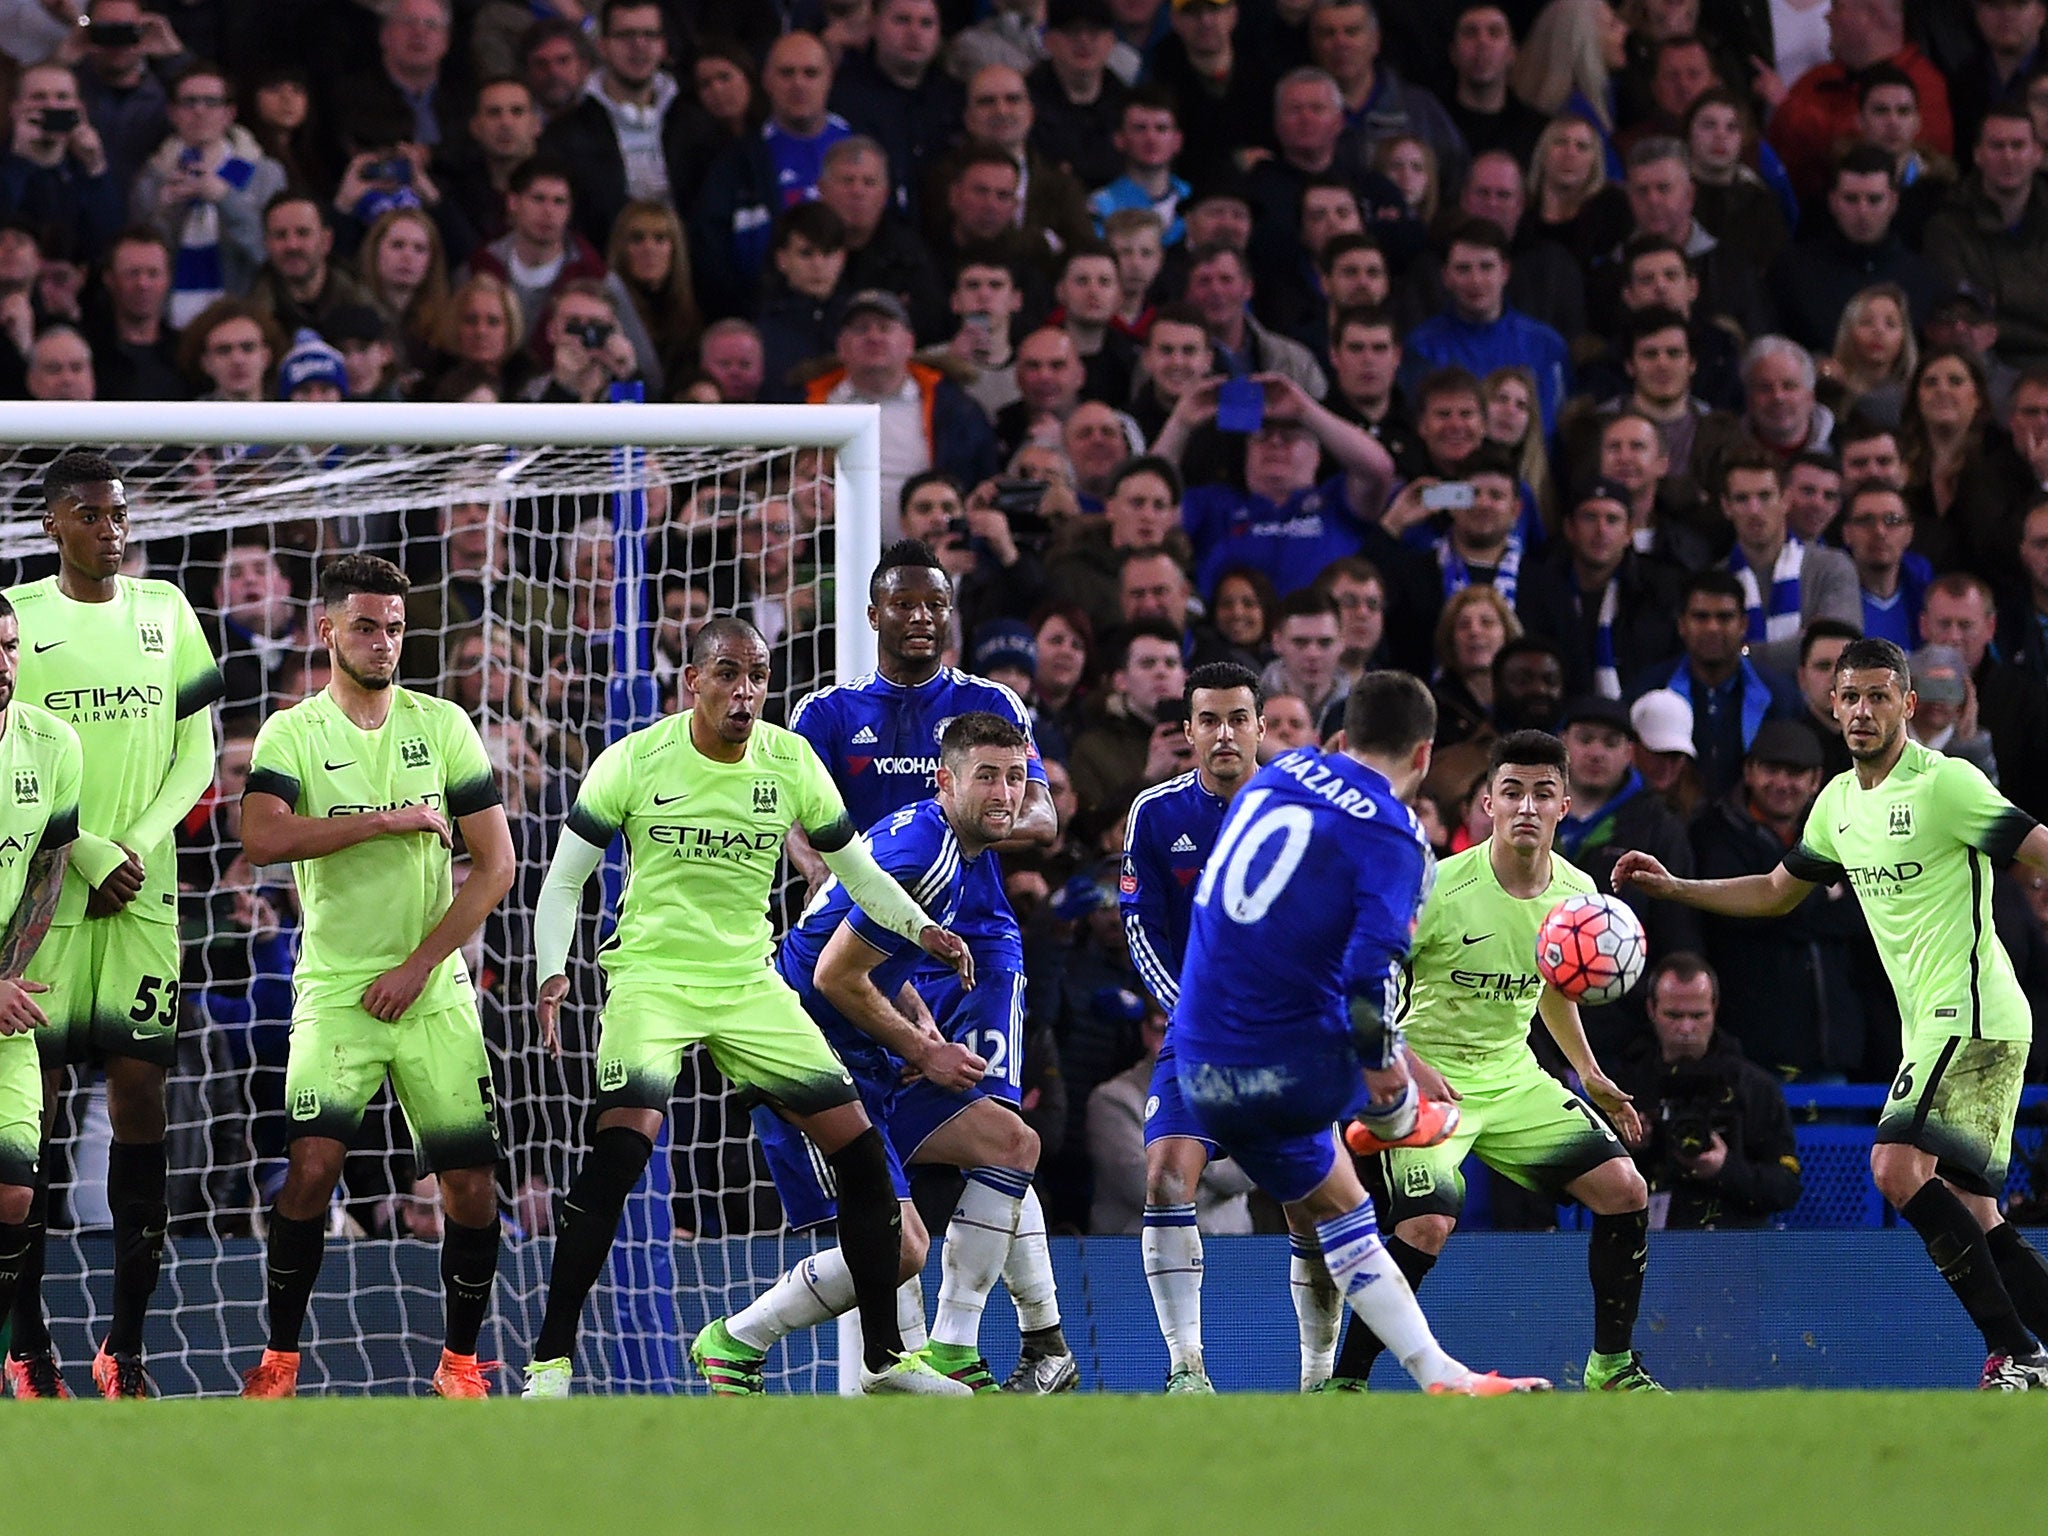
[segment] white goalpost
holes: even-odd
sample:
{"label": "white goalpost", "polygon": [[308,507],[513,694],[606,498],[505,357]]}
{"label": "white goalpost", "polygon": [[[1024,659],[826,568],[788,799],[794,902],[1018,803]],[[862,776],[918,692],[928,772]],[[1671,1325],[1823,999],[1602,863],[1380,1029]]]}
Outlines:
{"label": "white goalpost", "polygon": [[[462,702],[483,732],[514,824],[521,876],[472,951],[506,1150],[499,1177],[507,1238],[483,1355],[523,1363],[543,1305],[553,1201],[588,1141],[600,980],[592,960],[623,877],[609,864],[577,945],[560,1063],[543,1053],[532,1021],[531,918],[540,876],[585,764],[610,740],[680,705],[685,639],[710,611],[741,611],[765,630],[776,666],[767,718],[781,723],[802,693],[873,668],[865,590],[881,541],[879,411],[863,406],[25,402],[0,410],[0,567],[9,583],[54,571],[54,547],[41,525],[41,471],[68,447],[105,451],[121,470],[130,507],[130,571],[179,584],[210,630],[228,679],[216,784],[180,829],[181,1025],[170,1091],[171,1235],[146,1349],[166,1395],[232,1392],[263,1346],[262,1216],[282,1177],[287,1131],[282,1095],[296,911],[288,869],[252,869],[239,852],[238,798],[252,735],[264,717],[325,685],[325,659],[312,639],[314,580],[321,560],[355,548],[388,555],[414,579],[401,684]],[[703,1059],[687,1062],[671,1108],[674,1131],[630,1205],[610,1274],[592,1301],[577,1378],[599,1391],[688,1391],[678,1341],[767,1284],[812,1245],[786,1233],[742,1104]],[[306,1335],[303,1390],[421,1392],[439,1349],[438,1211],[387,1091],[372,1107],[346,1169]],[[103,1185],[107,1138],[103,1092],[81,1071],[66,1088],[53,1141],[51,1238],[44,1292],[60,1363],[81,1368],[106,1325],[112,1264]],[[770,1360],[774,1388],[830,1392],[840,1385],[829,1329]]]}

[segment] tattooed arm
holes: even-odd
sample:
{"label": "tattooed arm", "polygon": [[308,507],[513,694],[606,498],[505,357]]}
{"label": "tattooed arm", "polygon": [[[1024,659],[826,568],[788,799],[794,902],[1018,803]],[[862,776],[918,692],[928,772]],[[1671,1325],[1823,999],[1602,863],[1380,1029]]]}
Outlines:
{"label": "tattooed arm", "polygon": [[44,1015],[30,994],[47,990],[43,983],[23,981],[22,975],[47,932],[55,912],[69,857],[70,843],[41,847],[30,859],[21,899],[0,935],[0,1036],[27,1033],[45,1023]]}

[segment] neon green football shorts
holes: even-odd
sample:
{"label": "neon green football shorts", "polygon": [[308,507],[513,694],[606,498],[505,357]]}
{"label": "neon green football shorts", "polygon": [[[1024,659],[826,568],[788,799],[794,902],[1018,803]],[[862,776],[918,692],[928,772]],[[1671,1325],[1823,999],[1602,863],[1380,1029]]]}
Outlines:
{"label": "neon green football shorts", "polygon": [[1911,1040],[1880,1115],[1876,1142],[1909,1145],[1937,1157],[1937,1174],[1959,1187],[1977,1195],[1997,1196],[2004,1192],[2009,1172],[2013,1134],[2030,1042],[1935,1036]]}
{"label": "neon green football shorts", "polygon": [[1452,1083],[1461,1092],[1459,1129],[1445,1142],[1426,1149],[1396,1149],[1383,1155],[1393,1224],[1417,1215],[1459,1216],[1466,1190],[1461,1165],[1474,1152],[1489,1168],[1532,1190],[1561,1200],[1567,1185],[1611,1159],[1628,1155],[1618,1137],[1585,1101],[1537,1067],[1532,1058],[1525,1072],[1487,1086]]}
{"label": "neon green football shorts", "polygon": [[143,918],[130,908],[114,915],[50,928],[25,974],[48,985],[50,990],[36,999],[50,1022],[36,1034],[44,1071],[120,1056],[168,1067],[175,1061],[180,992],[180,962],[177,925]]}
{"label": "neon green football shorts", "polygon": [[358,1005],[326,1005],[293,1017],[284,1091],[291,1138],[320,1137],[347,1143],[353,1139],[369,1102],[387,1074],[412,1133],[418,1166],[426,1172],[492,1167],[500,1153],[497,1111],[480,1019],[473,998],[443,1010],[409,1014],[396,1024],[379,1021]]}
{"label": "neon green football shorts", "polygon": [[39,1161],[43,1099],[42,1073],[36,1041],[27,1034],[0,1038],[0,1185],[34,1187]]}
{"label": "neon green football shorts", "polygon": [[702,1043],[720,1073],[736,1087],[753,1090],[798,1115],[810,1115],[858,1099],[855,1083],[786,982],[766,969],[761,980],[734,987],[696,987],[667,983],[612,983],[602,1015],[598,1043],[596,1113],[621,1107],[667,1111],[686,1049]]}

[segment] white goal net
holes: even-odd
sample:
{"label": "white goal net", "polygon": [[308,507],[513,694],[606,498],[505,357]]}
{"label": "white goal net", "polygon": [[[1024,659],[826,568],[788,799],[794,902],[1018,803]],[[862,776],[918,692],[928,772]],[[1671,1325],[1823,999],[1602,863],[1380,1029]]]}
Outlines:
{"label": "white goal net", "polygon": [[[56,569],[41,517],[41,470],[66,447],[99,448],[121,467],[132,514],[128,571],[178,583],[212,636],[228,684],[215,785],[179,830],[183,986],[178,1062],[169,1087],[172,1233],[147,1341],[151,1370],[165,1394],[232,1392],[263,1346],[262,1220],[284,1175],[288,1131],[283,1096],[297,908],[289,868],[252,868],[240,849],[238,795],[261,720],[324,686],[328,667],[313,632],[321,560],[351,549],[387,554],[413,579],[401,683],[459,701],[476,721],[497,771],[521,861],[515,888],[468,951],[490,1048],[506,1154],[499,1175],[507,1242],[482,1354],[521,1364],[540,1322],[555,1201],[588,1143],[600,978],[591,959],[621,880],[614,866],[589,894],[559,1063],[541,1048],[532,1012],[531,919],[540,879],[584,767],[616,735],[689,703],[679,665],[688,636],[712,612],[742,612],[765,631],[775,663],[769,718],[781,724],[802,693],[873,665],[864,589],[879,546],[878,437],[871,407],[199,404],[12,406],[0,416],[0,570],[11,584]],[[611,1273],[587,1316],[578,1377],[593,1390],[688,1390],[677,1347],[709,1317],[734,1309],[811,1246],[787,1235],[744,1111],[706,1060],[690,1059],[676,1088],[670,1142],[630,1207]],[[302,1390],[423,1391],[441,1342],[440,1211],[387,1089],[374,1101],[345,1169],[306,1335]],[[105,1330],[111,1280],[104,1090],[82,1069],[67,1082],[53,1144],[47,1304],[59,1360],[76,1376]],[[834,1342],[823,1333],[778,1351],[770,1382],[787,1390],[835,1390]]]}

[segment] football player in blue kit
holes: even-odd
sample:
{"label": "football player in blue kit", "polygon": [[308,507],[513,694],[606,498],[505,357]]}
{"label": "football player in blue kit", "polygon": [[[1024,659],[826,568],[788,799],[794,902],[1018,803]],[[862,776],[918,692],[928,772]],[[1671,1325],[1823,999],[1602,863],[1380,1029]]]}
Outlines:
{"label": "football player in blue kit", "polygon": [[[851,1074],[874,1124],[886,1126],[907,1071],[952,1093],[972,1092],[989,1068],[986,1060],[940,1034],[908,981],[923,952],[869,918],[837,880],[827,880],[778,949],[775,964]],[[978,1350],[979,1319],[1008,1252],[1019,1204],[1037,1164],[1039,1138],[1015,1113],[982,1095],[911,1151],[916,1159],[969,1169],[968,1182],[945,1247],[939,1310],[927,1344],[920,1290],[914,1316],[902,1315],[906,1350],[922,1350],[928,1364],[974,1391],[998,1390]],[[866,833],[877,860],[927,911],[956,922],[990,846],[1009,835],[1026,786],[1027,738],[1012,722],[984,711],[950,721],[942,741],[937,796],[895,812]],[[716,1394],[751,1395],[763,1391],[762,1358],[776,1340],[853,1309],[855,1296],[850,1269],[838,1248],[813,1254],[733,1318],[713,1320],[693,1341],[690,1354]],[[790,1225],[801,1232],[835,1220],[838,1208],[825,1162],[801,1131],[763,1107],[753,1118]],[[930,1241],[912,1203],[902,1153],[892,1142],[887,1150],[903,1223],[901,1280],[914,1280],[921,1272]]]}
{"label": "football player in blue kit", "polygon": [[1475,1373],[1443,1351],[1378,1233],[1375,1210],[1348,1158],[1339,1152],[1334,1125],[1357,1117],[1384,1146],[1433,1144],[1456,1128],[1455,1109],[1419,1098],[1393,1017],[1397,977],[1433,874],[1429,847],[1403,798],[1416,791],[1430,763],[1437,711],[1425,685],[1408,673],[1376,672],[1362,678],[1346,704],[1344,749],[1326,756],[1305,748],[1287,753],[1259,772],[1236,796],[1196,886],[1180,999],[1171,1024],[1181,1092],[1200,1132],[1286,1208],[1293,1224],[1312,1223],[1329,1274],[1351,1310],[1391,1348],[1417,1382],[1431,1393],[1484,1396],[1549,1389],[1546,1380]]}
{"label": "football player in blue kit", "polygon": [[[1185,692],[1185,728],[1197,767],[1139,793],[1128,814],[1120,887],[1123,924],[1132,960],[1147,990],[1170,1018],[1176,1005],[1195,888],[1233,797],[1257,770],[1257,748],[1264,735],[1258,677],[1246,667],[1212,662],[1190,673]],[[1167,1393],[1213,1393],[1203,1360],[1201,1323],[1202,1243],[1197,1224],[1196,1189],[1216,1146],[1201,1131],[1179,1093],[1173,1034],[1169,1031],[1156,1062],[1145,1107],[1146,1194],[1141,1246],[1146,1278],[1169,1355]],[[1312,1226],[1292,1235],[1291,1288],[1301,1333],[1303,1390],[1314,1390],[1330,1377],[1343,1305],[1320,1260]]]}
{"label": "football player in blue kit", "polygon": [[[1009,688],[941,664],[953,604],[950,579],[928,545],[903,540],[885,549],[870,579],[869,619],[877,634],[876,672],[805,697],[792,714],[790,728],[810,742],[839,787],[856,824],[869,825],[934,793],[939,741],[951,720],[981,710],[1011,721],[1030,738],[1025,706]],[[926,1079],[913,1084],[893,1102],[887,1133],[906,1161],[917,1161],[919,1148],[978,1097],[992,1097],[1015,1109],[1022,1097],[1024,987],[1022,933],[1004,891],[999,858],[978,860],[960,908],[979,983],[968,992],[928,965],[910,981],[944,1035],[986,1060],[989,1072],[979,1086],[961,1095]],[[1068,1390],[1078,1382],[1078,1368],[1063,1334],[1040,1197],[1026,1184],[1002,1277],[1017,1308],[1024,1349],[1005,1390],[1039,1394]],[[1025,798],[1006,843],[1014,847],[1050,844],[1058,835],[1057,817],[1036,751],[1031,747]],[[792,860],[816,890],[824,871],[798,832],[788,845]]]}

